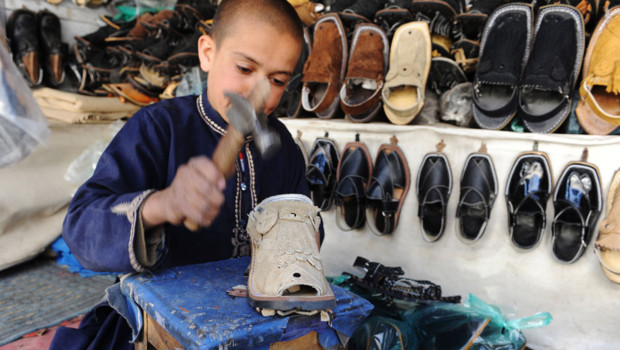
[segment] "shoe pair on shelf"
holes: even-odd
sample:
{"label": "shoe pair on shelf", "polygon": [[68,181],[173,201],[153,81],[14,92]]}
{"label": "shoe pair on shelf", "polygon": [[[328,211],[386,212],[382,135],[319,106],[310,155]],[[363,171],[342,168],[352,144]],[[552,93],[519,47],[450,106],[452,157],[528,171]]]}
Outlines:
{"label": "shoe pair on shelf", "polygon": [[372,231],[379,235],[391,234],[397,226],[403,204],[410,185],[410,176],[408,164],[403,151],[397,144],[398,140],[393,136],[390,144],[382,144],[379,148],[373,165],[369,152],[365,144],[356,137],[356,141],[347,143],[343,149],[338,167],[337,180],[337,186],[335,190],[336,215],[337,225],[344,231],[360,228],[367,222]]}
{"label": "shoe pair on shelf", "polygon": [[47,10],[42,10],[36,13],[25,8],[12,11],[6,26],[6,31],[14,61],[29,85],[32,87],[41,85],[45,76],[45,82],[51,86],[59,86],[65,80],[63,45],[61,38],[61,24],[58,16]]}
{"label": "shoe pair on shelf", "polygon": [[560,176],[554,190],[551,170],[548,157],[545,152],[531,151],[520,154],[515,161],[508,179],[505,193],[507,202],[509,231],[512,244],[519,249],[531,249],[539,244],[546,224],[546,211],[547,201],[553,189],[554,218],[552,224],[552,254],[560,262],[573,263],[583,255],[592,237],[595,224],[602,209],[602,191],[599,171],[596,166],[583,160],[569,162]]}
{"label": "shoe pair on shelf", "polygon": [[[466,159],[460,179],[460,191],[459,200],[456,211],[456,221],[457,235],[463,242],[470,243],[477,241],[484,233],[495,200],[497,196],[497,178],[492,160],[486,152],[486,146],[482,146],[479,152],[471,153]],[[447,157],[442,151],[444,145],[442,141],[438,146],[438,152],[427,154],[422,161],[417,180],[418,211],[423,239],[429,242],[437,241],[444,233],[447,211],[447,205],[453,183],[451,171]]]}
{"label": "shoe pair on shelf", "polygon": [[301,98],[303,109],[321,118],[329,119],[335,117],[340,107],[346,113],[346,117],[355,122],[366,122],[373,119],[381,107],[380,98],[387,67],[388,49],[389,43],[385,31],[380,27],[371,23],[364,17],[349,13],[330,13],[321,17],[314,25],[312,48],[303,68],[302,89]]}
{"label": "shoe pair on shelf", "polygon": [[552,5],[540,7],[535,23],[532,6],[528,4],[511,3],[499,7],[491,14],[486,22],[482,37],[479,62],[474,78],[473,111],[474,117],[479,126],[486,129],[502,129],[517,115],[522,119],[525,126],[529,131],[541,133],[550,133],[558,129],[572,111],[572,94],[581,65],[584,51],[584,25],[582,15],[576,8],[568,5]]}

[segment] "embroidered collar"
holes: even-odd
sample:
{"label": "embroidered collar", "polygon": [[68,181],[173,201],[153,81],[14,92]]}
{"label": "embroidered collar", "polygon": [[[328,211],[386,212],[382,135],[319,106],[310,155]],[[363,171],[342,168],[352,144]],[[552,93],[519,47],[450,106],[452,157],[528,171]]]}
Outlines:
{"label": "embroidered collar", "polygon": [[201,116],[208,126],[220,135],[224,135],[228,124],[221,116],[217,111],[215,111],[208,100],[207,95],[206,88],[202,94],[198,97],[196,102],[198,110]]}

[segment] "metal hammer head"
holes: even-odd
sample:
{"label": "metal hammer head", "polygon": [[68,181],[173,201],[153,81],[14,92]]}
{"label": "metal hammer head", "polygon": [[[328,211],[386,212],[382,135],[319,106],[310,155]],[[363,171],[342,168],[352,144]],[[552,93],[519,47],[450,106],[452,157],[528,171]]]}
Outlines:
{"label": "metal hammer head", "polygon": [[263,107],[265,99],[269,92],[269,86],[267,86],[265,93],[265,87],[257,86],[252,92],[248,100],[239,94],[228,92],[224,95],[230,99],[231,104],[226,113],[230,123],[238,132],[244,136],[252,135],[255,143],[263,158],[267,158],[273,155],[280,145],[279,135],[268,127],[267,122],[267,116],[261,111]]}

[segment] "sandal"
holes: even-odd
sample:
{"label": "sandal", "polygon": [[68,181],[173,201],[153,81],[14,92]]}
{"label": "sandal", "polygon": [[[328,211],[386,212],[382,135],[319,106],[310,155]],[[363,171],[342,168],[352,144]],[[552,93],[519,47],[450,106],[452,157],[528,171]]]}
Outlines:
{"label": "sandal", "polygon": [[344,231],[360,228],[364,225],[365,221],[366,199],[366,189],[369,185],[372,174],[372,163],[368,149],[364,143],[357,141],[346,144],[341,155],[337,173],[337,185],[335,193],[335,202],[337,207],[336,216],[338,227]]}
{"label": "sandal", "polygon": [[546,153],[534,151],[521,153],[515,161],[508,178],[505,193],[508,211],[509,232],[512,244],[516,247],[522,249],[530,249],[536,246],[539,242],[546,224],[546,206],[552,187],[552,175]]}
{"label": "sandal", "polygon": [[553,196],[555,215],[552,226],[552,253],[557,260],[564,263],[573,263],[579,259],[585,251],[591,239],[595,224],[602,208],[602,198],[600,177],[598,167],[585,161],[572,161],[566,166],[557,183]]}
{"label": "sandal", "polygon": [[404,153],[398,145],[396,137],[392,137],[391,144],[384,144],[380,146],[377,154],[372,173],[372,177],[366,193],[367,202],[366,217],[368,223],[371,229],[378,235],[391,234],[397,226],[403,203],[409,189],[410,181],[410,175],[409,168]]}
{"label": "sandal", "polygon": [[306,176],[310,189],[311,196],[315,205],[324,211],[328,210],[331,206],[333,198],[334,189],[337,182],[336,177],[339,160],[338,151],[334,141],[327,136],[317,138],[314,143],[307,165]]}
{"label": "sandal", "polygon": [[498,190],[498,182],[494,166],[491,158],[486,152],[486,147],[484,143],[479,152],[470,154],[466,160],[461,177],[460,186],[460,197],[456,212],[457,236],[467,243],[472,243],[479,239],[485,231]]}
{"label": "sandal", "polygon": [[417,178],[417,196],[419,205],[418,210],[422,235],[425,241],[430,242],[434,242],[441,238],[445,228],[448,201],[452,188],[452,176],[449,162],[446,155],[442,151],[444,145],[442,140],[437,146],[437,152],[427,154],[422,161]]}
{"label": "sandal", "polygon": [[249,215],[247,230],[252,242],[252,252],[248,283],[248,298],[250,305],[258,309],[287,310],[301,310],[305,311],[335,309],[336,299],[325,277],[318,246],[320,221],[319,210],[308,197],[297,194],[285,194],[270,197],[259,203]]}
{"label": "sandal", "polygon": [[595,243],[594,250],[600,262],[601,268],[608,279],[616,283],[620,283],[620,226],[618,226],[618,211],[620,208],[620,191],[618,190],[620,186],[620,170],[617,170],[614,174],[607,198],[606,217],[599,225],[599,234]]}

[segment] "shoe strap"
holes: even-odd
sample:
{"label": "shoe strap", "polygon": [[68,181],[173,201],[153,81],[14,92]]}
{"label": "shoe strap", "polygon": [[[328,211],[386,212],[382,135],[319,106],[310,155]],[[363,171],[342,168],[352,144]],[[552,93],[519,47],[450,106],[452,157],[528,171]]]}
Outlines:
{"label": "shoe strap", "polygon": [[542,122],[552,118],[558,114],[562,110],[571,104],[570,100],[569,95],[563,95],[561,100],[556,106],[553,110],[541,114],[537,114],[531,113],[527,110],[523,108],[522,94],[519,92],[519,116],[524,120],[531,122]]}
{"label": "shoe strap", "polygon": [[[517,86],[514,86],[512,94],[508,103],[501,107],[496,109],[486,109],[480,104],[480,100],[476,92],[479,88],[480,84],[486,84],[486,82],[477,81],[474,85],[474,89],[473,100],[477,108],[483,112],[486,115],[490,117],[502,117],[513,112],[517,109],[518,101],[518,90]],[[493,83],[487,83],[493,85],[497,85],[499,84]]]}
{"label": "shoe strap", "polygon": [[[594,85],[600,85],[607,86],[607,90],[610,90],[612,85],[611,83],[612,77],[607,77],[595,76],[592,73],[583,79],[579,89],[581,99],[585,101],[590,109],[599,117],[604,120],[615,125],[620,125],[620,115],[614,115],[605,111],[599,104],[592,93],[592,89]],[[616,61],[616,73],[619,77],[617,78],[613,78],[614,82],[618,79],[618,86],[613,85],[615,90],[609,91],[617,95],[620,94],[620,65],[620,61]]]}

